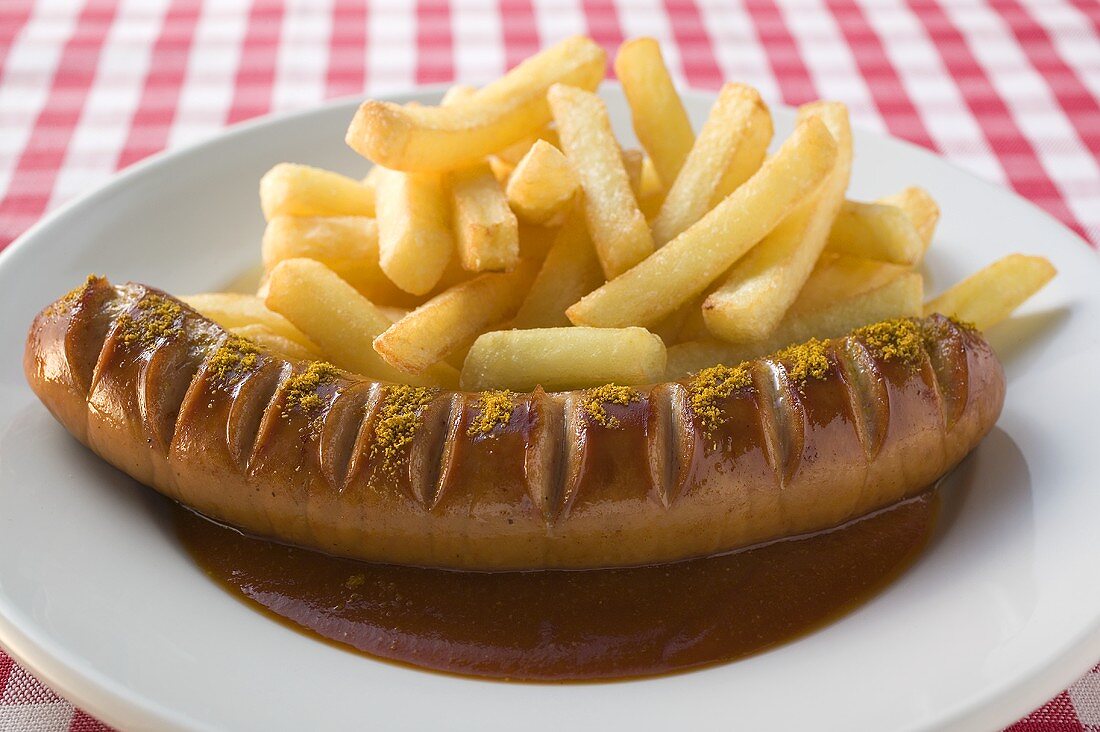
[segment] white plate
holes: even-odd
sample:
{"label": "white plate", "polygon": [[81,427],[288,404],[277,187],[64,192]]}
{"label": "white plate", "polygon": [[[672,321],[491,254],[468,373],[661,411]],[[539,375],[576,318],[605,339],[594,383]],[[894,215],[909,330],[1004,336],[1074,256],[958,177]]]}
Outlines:
{"label": "white plate", "polygon": [[[1012,250],[1041,253],[1053,259],[1061,275],[1016,318],[990,334],[1005,363],[1010,382],[1007,403],[997,428],[948,481],[944,520],[928,552],[897,582],[859,610],[809,637],[737,663],[668,678],[572,686],[502,684],[417,672],[338,650],[267,620],[214,585],[188,559],[172,534],[162,500],[80,448],[48,415],[25,386],[19,361],[26,328],[35,312],[93,271],[185,293],[217,288],[257,261],[262,223],[255,192],[260,175],[274,163],[287,159],[360,174],[368,167],[341,142],[354,105],[346,101],[317,110],[239,127],[211,142],[149,161],[47,219],[0,257],[3,321],[0,330],[0,531],[0,640],[10,652],[69,698],[110,723],[129,728],[286,730],[335,728],[524,730],[599,729],[839,729],[850,730],[989,729],[1009,723],[1059,691],[1100,657],[1099,500],[1094,467],[1100,406],[1100,261],[1082,241],[1032,205],[907,144],[857,132],[852,196],[873,198],[915,183],[927,187],[943,206],[943,220],[928,263],[934,291]],[[616,125],[628,139],[628,116],[620,93],[613,86],[606,93]],[[684,99],[697,124],[702,122],[712,95],[688,94]],[[777,132],[788,132],[792,114],[778,110]]]}

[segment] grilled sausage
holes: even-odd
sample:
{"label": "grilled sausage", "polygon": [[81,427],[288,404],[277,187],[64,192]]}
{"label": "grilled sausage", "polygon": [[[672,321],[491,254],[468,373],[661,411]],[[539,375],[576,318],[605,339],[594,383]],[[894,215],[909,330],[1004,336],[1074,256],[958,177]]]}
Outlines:
{"label": "grilled sausage", "polygon": [[98,277],[42,311],[30,328],[24,362],[27,379],[44,404],[75,437],[120,470],[200,513],[254,534],[338,555],[372,561],[479,570],[606,567],[665,562],[726,551],[760,542],[829,528],[921,492],[960,461],[991,428],[1001,411],[1005,386],[1002,368],[987,343],[973,330],[938,316],[911,323],[916,340],[880,342],[873,329],[689,380],[630,390],[553,393],[478,394],[395,386],[347,374],[315,362],[290,362],[255,349],[165,294],[133,283],[117,287]]}

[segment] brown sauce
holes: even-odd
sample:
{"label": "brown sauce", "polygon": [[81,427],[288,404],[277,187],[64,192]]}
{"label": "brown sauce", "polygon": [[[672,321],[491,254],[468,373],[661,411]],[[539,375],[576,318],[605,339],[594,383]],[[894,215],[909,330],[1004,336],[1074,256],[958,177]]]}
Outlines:
{"label": "brown sauce", "polygon": [[674,672],[740,658],[801,636],[862,603],[907,567],[923,548],[934,527],[937,501],[932,492],[827,532],[773,543],[725,555],[659,566],[608,570],[487,573],[461,572],[359,563],[245,536],[180,509],[177,513],[178,533],[186,547],[206,573],[233,593],[296,628],[373,656],[439,671],[511,680],[576,681],[633,677]]}

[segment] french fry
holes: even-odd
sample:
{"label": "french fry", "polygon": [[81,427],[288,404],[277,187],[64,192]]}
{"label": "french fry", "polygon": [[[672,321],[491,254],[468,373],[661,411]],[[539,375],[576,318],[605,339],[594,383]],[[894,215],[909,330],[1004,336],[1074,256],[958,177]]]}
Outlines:
{"label": "french fry", "polygon": [[415,304],[415,298],[396,287],[384,274],[379,264],[378,234],[376,220],[363,217],[300,217],[276,216],[267,223],[262,242],[262,254],[265,272],[270,270],[280,261],[293,258],[308,258],[322,262],[374,302],[401,305]]}
{"label": "french fry", "polygon": [[470,85],[457,84],[448,88],[441,99],[440,106],[448,106],[460,103],[471,99],[477,92],[477,88]]}
{"label": "french fry", "polygon": [[372,188],[352,179],[337,173],[309,166],[289,163],[280,163],[273,167],[261,178],[260,187],[261,207],[266,220],[270,220],[277,216],[339,216],[344,215],[373,217],[375,213],[375,202]]}
{"label": "french fry", "polygon": [[489,166],[497,180],[503,187],[507,185],[514,170],[515,166],[494,155],[490,155],[487,159]]}
{"label": "french fry", "polygon": [[184,296],[178,298],[198,312],[227,330],[254,325],[261,325],[280,336],[296,343],[304,348],[316,351],[318,346],[304,333],[283,316],[269,309],[261,299],[255,296],[244,294],[216,292]]}
{"label": "french fry", "polygon": [[654,324],[703,291],[771,230],[807,196],[813,193],[827,177],[833,168],[837,153],[836,144],[822,121],[812,116],[801,121],[792,135],[756,174],[686,231],[634,267],[583,298],[566,311],[573,324],[601,327],[619,327]]}
{"label": "french fry", "polygon": [[919,261],[925,248],[924,242],[912,220],[901,208],[888,204],[845,201],[838,214],[829,233],[827,250],[835,253],[861,257],[905,265],[913,265]]}
{"label": "french fry", "polygon": [[[899,317],[913,317],[919,315],[923,281],[918,274],[902,270],[874,287],[849,294],[828,290],[836,296],[822,300],[818,298],[796,301],[776,330],[764,339],[731,343],[715,339],[692,340],[677,344],[668,349],[668,369],[665,376],[670,380],[681,379],[703,368],[718,364],[734,365],[742,361],[763,356],[794,343],[802,342],[812,337],[825,338],[842,336],[863,325]],[[833,277],[833,284],[819,288],[822,292],[836,284],[840,278]],[[881,264],[884,269],[895,265]]]}
{"label": "french fry", "polygon": [[679,338],[682,327],[689,315],[692,303],[690,302],[685,304],[657,323],[648,329],[663,340],[666,346],[679,342]]}
{"label": "french fry", "polygon": [[[717,203],[716,198],[727,172],[743,147],[750,144],[757,147],[751,154],[758,158],[758,168],[770,140],[770,115],[756,90],[744,85],[731,83],[724,85],[679,174],[674,180],[653,223],[653,237],[658,246],[670,241],[701,218]],[[761,125],[759,113],[763,114],[769,133],[760,147],[761,136],[749,134],[754,125]]]}
{"label": "french fry", "polygon": [[379,173],[376,185],[376,203],[378,218],[380,267],[390,280],[404,291],[418,295],[426,293],[439,281],[452,255],[455,245],[450,226],[450,197],[439,175],[427,173],[415,174],[384,169]]}
{"label": "french fry", "polygon": [[396,322],[406,316],[411,311],[401,307],[378,305],[378,310],[382,312],[391,322]]}
{"label": "french fry", "polygon": [[517,215],[525,221],[535,224],[544,224],[552,221],[571,207],[579,189],[579,180],[576,173],[563,153],[557,148],[545,141],[538,139],[516,166],[508,180],[506,194],[509,203]]}
{"label": "french fry", "polygon": [[639,140],[653,162],[660,180],[667,186],[676,178],[689,153],[695,138],[689,118],[663,61],[658,42],[654,38],[642,37],[628,40],[620,46],[614,62],[614,70],[622,86],[632,112],[633,127]]}
{"label": "french fry", "polygon": [[993,263],[956,284],[924,306],[924,314],[939,313],[973,324],[982,331],[1006,319],[1017,308],[1053,278],[1057,272],[1051,262],[1044,257],[1019,254],[1012,254]]}
{"label": "french fry", "polygon": [[564,310],[583,296],[603,283],[604,278],[583,218],[577,212],[569,217],[558,232],[554,242],[511,325],[518,329],[565,327],[570,325]]}
{"label": "french fry", "polygon": [[833,301],[860,294],[877,288],[910,271],[909,267],[863,258],[825,252],[819,259],[789,312],[809,311],[826,306]]}
{"label": "french fry", "polygon": [[649,227],[635,200],[623,162],[620,149],[611,129],[605,105],[596,95],[581,89],[557,84],[550,88],[548,99],[558,128],[563,150],[578,176],[583,193],[585,214],[590,232],[605,275],[609,278],[615,277],[646,258],[654,249]]}
{"label": "french fry", "polygon": [[841,336],[858,327],[879,321],[902,317],[916,317],[920,315],[920,304],[923,298],[923,281],[918,273],[902,272],[876,286],[846,295],[840,294],[815,306],[810,306],[810,300],[795,303],[775,331],[761,343],[764,353],[815,337],[828,338]]}
{"label": "french fry", "polygon": [[540,385],[548,391],[591,387],[609,383],[628,385],[653,383],[661,379],[666,363],[665,347],[660,338],[642,328],[634,327],[618,329],[568,327],[522,330],[492,331],[479,337],[467,355],[460,381],[462,388],[472,390],[492,388],[530,391]]}
{"label": "french fry", "polygon": [[647,156],[643,159],[639,189],[636,195],[639,207],[649,222],[655,218],[663,202],[666,192],[665,188],[657,173],[651,158]]}
{"label": "french fry", "polygon": [[668,345],[689,340],[708,339],[712,337],[704,324],[701,310],[705,296],[696,298],[685,303],[676,310],[649,329],[661,337],[664,342]]}
{"label": "french fry", "polygon": [[444,107],[419,107],[369,100],[360,106],[347,132],[346,141],[352,148],[371,161],[391,169],[410,171],[442,171],[465,167],[527,136],[537,134],[551,119],[546,97],[547,90],[556,82],[586,89],[595,89],[604,76],[605,53],[594,41],[580,36],[567,39],[527,59],[496,81],[480,89],[467,100]]}
{"label": "french fry", "polygon": [[882,198],[877,203],[896,206],[905,212],[916,228],[926,251],[932,240],[940,215],[940,209],[934,198],[923,188],[914,186],[907,188],[896,194]]}
{"label": "french fry", "polygon": [[526,155],[532,146],[540,140],[557,147],[560,143],[556,129],[551,126],[547,125],[534,135],[528,136],[496,152],[495,156],[508,163],[515,165]]}
{"label": "french fry", "polygon": [[554,242],[559,227],[531,225],[521,223],[519,229],[520,259],[528,259],[541,262],[547,255]]}
{"label": "french fry", "polygon": [[642,179],[645,156],[642,151],[635,149],[622,149],[621,154],[624,169],[627,174],[629,184],[636,201],[640,201],[640,195],[642,187]]}
{"label": "french fry", "polygon": [[750,348],[713,339],[691,340],[669,346],[666,355],[666,369],[663,379],[667,381],[677,381],[685,379],[702,370],[719,364],[731,366],[735,366],[754,357]]}
{"label": "french fry", "polygon": [[529,135],[495,152],[493,156],[503,162],[514,167],[518,164],[534,144],[540,140],[539,135]]}
{"label": "french fry", "polygon": [[322,360],[322,355],[318,352],[303,346],[274,332],[266,326],[258,323],[228,329],[232,333],[248,340],[263,348],[272,352],[278,356],[289,359],[306,360]]}
{"label": "french fry", "polygon": [[734,152],[733,157],[726,170],[711,201],[713,207],[751,177],[763,163],[774,133],[773,122],[770,111],[766,105],[762,104],[754,108],[745,136]]}
{"label": "french fry", "polygon": [[391,325],[374,339],[373,348],[390,365],[407,373],[419,374],[440,361],[469,338],[510,317],[516,312],[534,276],[537,266],[529,262],[521,262],[513,272],[483,274],[442,293]]}
{"label": "french fry", "polygon": [[504,192],[486,163],[452,173],[451,188],[453,199],[453,227],[460,262],[465,269],[475,272],[512,270],[519,260],[518,222],[505,197]]}
{"label": "french fry", "polygon": [[[444,358],[444,362],[459,371],[463,368],[466,356],[481,333],[477,333],[464,340],[456,347]],[[501,322],[490,326],[484,329],[485,332],[506,328],[505,322]]]}
{"label": "french fry", "polygon": [[843,202],[851,168],[852,146],[847,111],[843,104],[833,102],[818,102],[801,107],[799,119],[817,118],[823,121],[836,143],[835,165],[824,184],[801,204],[741,260],[736,263],[720,287],[709,295],[703,305],[703,315],[708,329],[717,337],[730,341],[762,339],[777,326],[807,280],[827,241],[831,227]]}
{"label": "french fry", "polygon": [[452,386],[456,381],[454,369],[440,365],[421,375],[413,376],[396,369],[382,359],[372,348],[373,339],[392,325],[387,315],[331,270],[319,262],[307,259],[291,259],[280,262],[270,273],[266,304],[306,333],[320,346],[320,350],[339,367],[365,376],[407,384]]}

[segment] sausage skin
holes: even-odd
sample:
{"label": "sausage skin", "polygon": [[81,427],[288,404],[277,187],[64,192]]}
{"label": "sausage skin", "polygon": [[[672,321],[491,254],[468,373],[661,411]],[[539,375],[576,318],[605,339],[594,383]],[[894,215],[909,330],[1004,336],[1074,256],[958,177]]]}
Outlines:
{"label": "sausage skin", "polygon": [[826,343],[827,368],[815,378],[796,378],[781,356],[752,362],[748,382],[717,397],[720,422],[707,422],[693,407],[690,380],[638,388],[633,402],[604,405],[603,419],[595,418],[583,392],[512,394],[511,409],[485,428],[482,395],[442,390],[419,391],[414,410],[395,420],[393,404],[409,390],[332,370],[316,377],[316,364],[287,361],[263,351],[228,367],[215,356],[235,338],[185,305],[152,288],[91,277],[85,285],[43,310],[30,328],[24,359],[26,378],[43,403],[76,438],[117,468],[181,504],[250,533],[325,552],[368,561],[475,570],[612,567],[676,561],[829,528],[909,497],[928,487],[965,457],[992,427],[1002,409],[1005,387],[1002,367],[987,343],[974,331],[936,315],[920,323],[927,336],[914,359],[890,359],[856,334]]}

